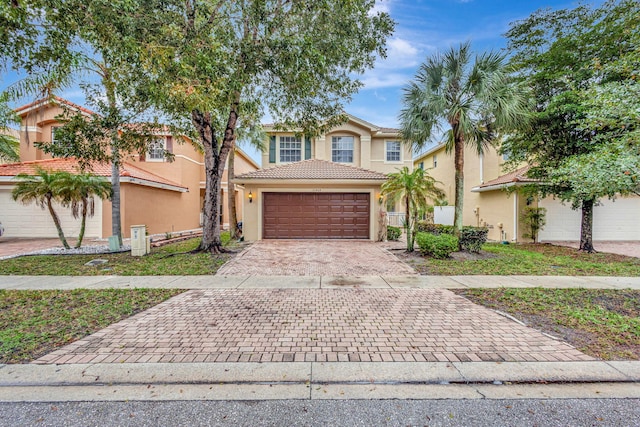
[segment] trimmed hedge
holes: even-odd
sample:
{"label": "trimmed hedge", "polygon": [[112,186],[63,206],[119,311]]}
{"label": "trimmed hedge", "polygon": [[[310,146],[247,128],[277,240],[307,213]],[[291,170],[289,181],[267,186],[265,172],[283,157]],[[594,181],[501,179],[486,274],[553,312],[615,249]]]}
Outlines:
{"label": "trimmed hedge", "polygon": [[473,227],[467,226],[462,228],[459,241],[460,249],[472,252],[479,253],[481,249],[483,244],[487,242],[488,228],[484,227]]}
{"label": "trimmed hedge", "polygon": [[401,228],[393,226],[387,226],[387,240],[392,241],[398,241],[401,235]]}
{"label": "trimmed hedge", "polygon": [[[461,250],[479,253],[482,246],[487,241],[488,229],[485,227],[464,226],[459,237],[459,242]],[[419,232],[429,233],[435,235],[455,235],[455,228],[452,226],[427,223],[423,221],[419,221],[415,229]]]}
{"label": "trimmed hedge", "polygon": [[434,258],[446,258],[450,256],[450,254],[458,250],[458,238],[449,234],[443,234],[437,235],[429,233],[419,232],[416,236],[416,241],[419,247],[420,252],[424,255],[428,255]]}

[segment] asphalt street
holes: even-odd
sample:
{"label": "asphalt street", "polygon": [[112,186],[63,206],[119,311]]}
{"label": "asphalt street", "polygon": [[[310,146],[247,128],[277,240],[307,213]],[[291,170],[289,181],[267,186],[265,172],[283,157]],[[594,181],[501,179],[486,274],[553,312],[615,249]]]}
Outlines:
{"label": "asphalt street", "polygon": [[632,427],[640,425],[640,399],[567,399],[545,400],[524,400],[328,400],[310,401],[288,400],[266,401],[194,401],[146,402],[0,403],[0,425],[16,427],[23,426],[266,426],[477,426],[601,426]]}

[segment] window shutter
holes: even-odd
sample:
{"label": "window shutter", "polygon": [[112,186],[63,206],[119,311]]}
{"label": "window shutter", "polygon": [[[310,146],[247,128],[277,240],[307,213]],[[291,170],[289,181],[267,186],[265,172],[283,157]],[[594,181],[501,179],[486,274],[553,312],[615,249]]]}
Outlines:
{"label": "window shutter", "polygon": [[172,136],[167,136],[166,139],[166,151],[169,153],[173,153],[173,140]]}
{"label": "window shutter", "polygon": [[269,147],[269,163],[276,163],[276,137],[274,136],[270,136]]}
{"label": "window shutter", "polygon": [[310,137],[305,137],[305,154],[304,159],[306,160],[311,159],[311,141]]}

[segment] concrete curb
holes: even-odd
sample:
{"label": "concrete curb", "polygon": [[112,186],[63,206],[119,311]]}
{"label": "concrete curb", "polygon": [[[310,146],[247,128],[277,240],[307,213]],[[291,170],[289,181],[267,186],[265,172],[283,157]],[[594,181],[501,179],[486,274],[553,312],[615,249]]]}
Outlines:
{"label": "concrete curb", "polygon": [[0,402],[27,402],[154,400],[260,400],[283,399],[423,399],[562,398],[640,398],[640,362],[520,362],[498,363],[489,362],[455,363],[440,362],[342,363],[293,362],[287,363],[111,364],[77,365],[0,365]]}

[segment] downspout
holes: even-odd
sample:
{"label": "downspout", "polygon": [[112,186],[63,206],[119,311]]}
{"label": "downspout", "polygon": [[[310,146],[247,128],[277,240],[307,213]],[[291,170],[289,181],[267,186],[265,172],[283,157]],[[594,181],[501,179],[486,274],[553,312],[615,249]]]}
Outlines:
{"label": "downspout", "polygon": [[479,163],[480,179],[480,183],[481,185],[484,184],[484,178],[483,161],[484,157],[483,153],[480,153],[479,156]]}
{"label": "downspout", "polygon": [[514,222],[513,235],[512,241],[517,242],[518,230],[518,194],[514,192],[514,207],[513,218]]}

